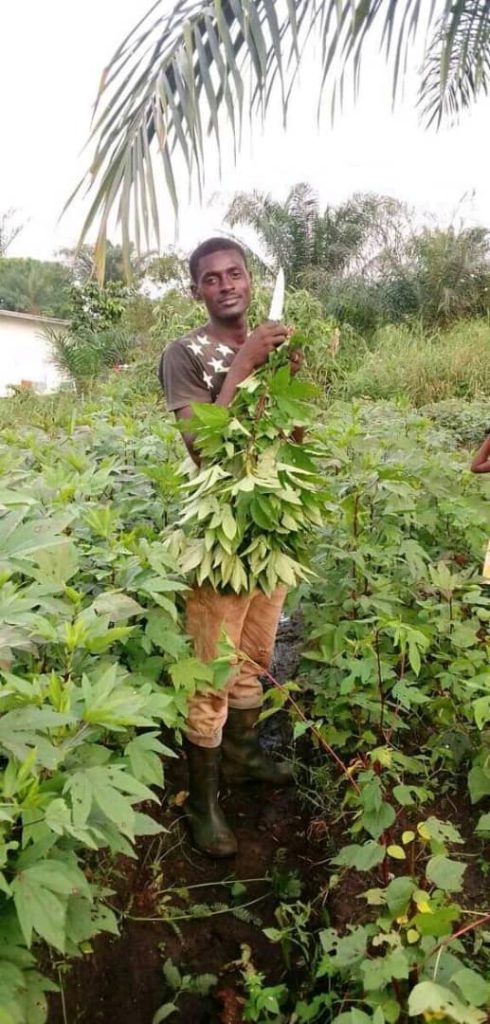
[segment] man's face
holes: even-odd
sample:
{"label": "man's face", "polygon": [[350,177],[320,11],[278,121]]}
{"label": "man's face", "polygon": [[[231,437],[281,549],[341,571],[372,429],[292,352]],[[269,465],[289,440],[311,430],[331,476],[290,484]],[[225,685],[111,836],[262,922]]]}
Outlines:
{"label": "man's face", "polygon": [[233,249],[225,249],[199,258],[197,282],[192,285],[193,296],[204,302],[211,317],[220,321],[235,320],[245,314],[251,302],[251,278],[239,252]]}

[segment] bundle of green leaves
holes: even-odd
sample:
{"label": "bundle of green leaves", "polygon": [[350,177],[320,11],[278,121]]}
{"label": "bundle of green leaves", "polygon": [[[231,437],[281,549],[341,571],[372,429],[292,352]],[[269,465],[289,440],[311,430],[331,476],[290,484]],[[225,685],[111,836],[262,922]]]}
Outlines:
{"label": "bundle of green leaves", "polygon": [[193,404],[194,419],[184,427],[195,435],[195,445],[201,456],[201,470],[183,485],[184,501],[180,527],[169,534],[167,545],[178,561],[183,572],[199,585],[207,583],[220,590],[230,589],[236,593],[247,592],[257,587],[270,594],[279,584],[294,585],[312,573],[308,566],[308,548],[313,528],[322,525],[322,495],[321,480],[315,462],[316,451],[313,443],[302,445],[293,440],[295,429],[311,427],[315,414],[315,387],[291,374],[289,363],[292,346],[305,346],[306,338],[296,333],[265,365],[243,381],[229,407],[207,404]]}

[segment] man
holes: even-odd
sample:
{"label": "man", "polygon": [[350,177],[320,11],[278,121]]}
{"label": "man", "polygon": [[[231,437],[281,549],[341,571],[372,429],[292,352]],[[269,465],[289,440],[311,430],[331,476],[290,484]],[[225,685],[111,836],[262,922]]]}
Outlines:
{"label": "man", "polygon": [[[190,700],[185,741],[189,772],[189,795],[186,812],[195,845],[204,852],[219,857],[234,855],[238,843],[218,803],[220,762],[223,775],[230,781],[258,781],[276,786],[290,783],[292,776],[289,769],[268,759],[259,745],[257,726],[262,700],[262,690],[258,676],[269,666],[286,589],[282,586],[270,597],[257,590],[250,594],[234,594],[214,591],[209,585],[193,589],[187,602],[186,629],[193,638],[197,656],[205,661],[215,657],[217,641],[224,630],[238,651],[245,653],[251,661],[240,661],[224,691],[200,693]],[[289,337],[288,329],[281,323],[266,322],[249,334],[247,327],[247,312],[251,299],[251,280],[243,250],[234,241],[211,237],[192,253],[189,263],[193,296],[205,304],[209,318],[204,326],[171,343],[163,353],[159,373],[169,407],[180,421],[192,419],[191,403],[200,402],[228,406],[234,398],[238,385],[267,360],[270,354]],[[183,431],[183,439],[196,465],[201,462],[191,434]],[[301,361],[300,353],[294,353],[292,369],[297,369]]]}

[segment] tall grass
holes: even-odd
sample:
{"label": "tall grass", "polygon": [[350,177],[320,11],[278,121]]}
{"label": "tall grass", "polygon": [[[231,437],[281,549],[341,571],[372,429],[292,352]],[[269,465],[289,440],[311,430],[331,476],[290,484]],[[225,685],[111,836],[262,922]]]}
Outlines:
{"label": "tall grass", "polygon": [[369,351],[363,350],[360,363],[355,356],[347,372],[339,374],[333,385],[334,397],[351,398],[366,397],[376,399],[390,399],[404,395],[415,407],[452,398],[475,398],[490,394],[490,323],[486,320],[460,321],[447,331],[428,334],[420,328],[389,325],[376,333]]}

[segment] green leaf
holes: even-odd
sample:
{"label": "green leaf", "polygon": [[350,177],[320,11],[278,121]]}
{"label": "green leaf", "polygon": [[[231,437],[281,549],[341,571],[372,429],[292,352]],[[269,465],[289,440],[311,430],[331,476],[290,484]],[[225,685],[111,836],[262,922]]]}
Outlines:
{"label": "green leaf", "polygon": [[237,525],[230,506],[229,505],[225,505],[222,510],[221,526],[226,537],[231,540],[236,536],[237,530]]}
{"label": "green leaf", "polygon": [[353,1009],[342,1013],[333,1018],[332,1024],[373,1024],[373,1019],[368,1015],[362,1011],[357,1009]]}
{"label": "green leaf", "polygon": [[166,830],[156,821],[148,815],[139,812],[135,812],[134,817],[134,836],[140,836],[157,835]]}
{"label": "green leaf", "polygon": [[390,910],[391,914],[396,917],[406,913],[411,900],[412,895],[416,888],[415,883],[407,876],[401,876],[392,880],[386,888],[385,893],[385,898]]}
{"label": "green leaf", "polygon": [[418,647],[416,643],[409,639],[408,646],[408,650],[409,662],[413,672],[417,676],[419,675],[421,667],[421,661],[420,652]]}
{"label": "green leaf", "polygon": [[173,962],[171,958],[167,958],[163,965],[163,971],[166,982],[174,991],[178,991],[181,987],[182,981],[181,973],[177,967]]}
{"label": "green leaf", "polygon": [[486,696],[479,698],[473,702],[473,711],[476,724],[481,731],[490,720],[490,695],[486,695]]}
{"label": "green leaf", "polygon": [[[229,421],[230,415],[230,411],[227,407],[210,403],[192,403],[191,407],[194,415],[201,425],[223,429]],[[189,423],[184,421],[186,429],[189,429]]]}
{"label": "green leaf", "polygon": [[209,973],[203,973],[193,978],[192,986],[192,990],[202,997],[203,997],[209,994],[210,989],[216,985],[218,981],[218,977],[216,975]]}
{"label": "green leaf", "polygon": [[401,704],[405,708],[409,709],[413,706],[427,704],[430,700],[429,696],[421,691],[417,684],[398,681],[393,688],[393,695]]}
{"label": "green leaf", "polygon": [[41,572],[41,576],[48,580],[61,584],[66,584],[76,573],[79,565],[77,549],[72,541],[65,539],[62,543],[57,544],[55,548],[42,550],[35,553],[33,557]]}
{"label": "green leaf", "polygon": [[393,978],[400,980],[404,980],[408,978],[409,974],[409,964],[405,952],[401,949],[397,949],[387,954],[386,956],[364,961],[361,966],[361,971],[363,976],[364,986],[367,991],[380,990],[384,989],[390,983]]}
{"label": "green leaf", "polygon": [[430,837],[430,838],[443,845],[447,843],[460,844],[464,842],[459,831],[451,822],[443,821],[431,815],[425,822],[424,826]]}
{"label": "green leaf", "polygon": [[430,1013],[446,1015],[452,1021],[462,1024],[483,1024],[486,1016],[479,1011],[463,1004],[450,990],[431,981],[423,981],[416,985],[409,994],[408,1003],[408,1010],[409,1016],[425,1015]]}
{"label": "green leaf", "polygon": [[490,795],[490,770],[478,766],[474,766],[470,771],[468,777],[468,782],[472,804],[478,802],[482,797]]}
{"label": "green leaf", "polygon": [[30,876],[29,872],[25,871],[19,874],[12,883],[12,891],[19,922],[26,944],[30,948],[32,941],[32,931],[36,932],[43,939],[61,952],[65,952],[66,939],[65,930],[66,908],[66,901],[61,899],[50,890],[42,886]]}
{"label": "green leaf", "polygon": [[285,554],[277,554],[275,561],[275,569],[280,580],[288,585],[293,586],[296,584],[296,576],[291,565],[291,561]]}
{"label": "green leaf", "polygon": [[110,767],[91,767],[75,773],[67,779],[64,789],[72,794],[74,823],[78,826],[86,823],[89,814],[94,809],[103,815],[125,835],[133,839],[135,818],[131,803],[136,800],[155,799],[154,794],[145,786],[122,769]]}
{"label": "green leaf", "polygon": [[299,720],[294,723],[293,732],[293,740],[296,740],[306,733],[313,723],[309,721],[305,721]]}
{"label": "green leaf", "polygon": [[430,858],[426,870],[426,875],[428,880],[444,891],[449,892],[458,892],[462,890],[463,886],[463,876],[467,866],[452,860],[441,854]]}
{"label": "green leaf", "polygon": [[416,914],[412,922],[420,934],[426,936],[430,936],[434,938],[440,938],[452,933],[453,922],[459,919],[460,915],[458,908],[454,906],[438,908],[431,913],[420,913]]}
{"label": "green leaf", "polygon": [[184,637],[176,632],[172,622],[170,622],[169,617],[166,611],[154,609],[148,613],[146,617],[145,636],[149,638],[154,645],[172,656],[172,658],[178,658],[186,653],[186,646]]}
{"label": "green leaf", "polygon": [[212,682],[213,678],[213,670],[211,665],[204,663],[193,657],[184,658],[170,668],[170,674],[174,685],[180,688],[189,689],[191,693],[197,681]]}
{"label": "green leaf", "polygon": [[490,983],[486,981],[477,971],[469,968],[461,968],[451,977],[451,983],[457,986],[465,999],[478,1007],[490,1005]]}
{"label": "green leaf", "polygon": [[230,888],[230,893],[233,898],[240,898],[246,895],[247,889],[245,884],[239,881],[235,881]]}
{"label": "green leaf", "polygon": [[0,521],[0,567],[8,566],[13,558],[35,561],[38,554],[45,549],[66,545],[66,537],[61,533],[61,529],[66,527],[66,520],[54,518],[39,519],[22,523],[26,513],[25,508],[15,512],[7,513]]}
{"label": "green leaf", "polygon": [[75,864],[60,860],[47,860],[24,869],[18,877],[23,883],[27,878],[30,884],[37,884],[48,889],[57,894],[65,896],[83,895],[86,899],[91,900],[91,895],[89,885],[83,873]]}
{"label": "green leaf", "polygon": [[48,1016],[48,1005],[45,993],[49,991],[54,992],[58,992],[58,987],[47,979],[42,977],[37,972],[33,971],[24,974],[25,993],[23,998],[25,1017],[27,1024],[45,1024]]}
{"label": "green leaf", "polygon": [[350,867],[360,871],[369,871],[383,861],[385,857],[385,847],[373,840],[371,840],[362,845],[357,845],[353,844],[342,848],[337,856],[332,859],[332,863],[346,867]]}
{"label": "green leaf", "polygon": [[490,831],[490,811],[488,813],[481,815],[477,823],[476,828],[476,832],[485,832]]}
{"label": "green leaf", "polygon": [[324,968],[319,972],[318,977],[330,973],[336,973],[339,968],[350,968],[359,963],[365,958],[369,936],[368,930],[363,926],[355,926],[351,932],[341,937],[335,929],[329,928],[319,932],[320,943],[326,956],[322,962]]}
{"label": "green leaf", "polygon": [[159,1024],[170,1017],[178,1008],[176,1004],[172,1003],[166,1003],[156,1012],[152,1019],[152,1024]]}
{"label": "green leaf", "polygon": [[397,801],[399,803],[403,806],[412,806],[415,802],[412,793],[412,787],[402,784],[397,784],[393,790],[393,795]]}
{"label": "green leaf", "polygon": [[129,760],[133,775],[146,785],[163,787],[163,766],[159,755],[176,756],[170,751],[160,741],[157,733],[147,732],[135,737],[125,746],[125,753]]}
{"label": "green leaf", "polygon": [[378,811],[364,812],[361,820],[364,827],[375,839],[379,838],[394,822],[396,818],[396,814],[394,809],[390,803],[383,802]]}
{"label": "green leaf", "polygon": [[82,772],[77,772],[68,780],[65,786],[65,791],[69,792],[71,797],[73,812],[73,819],[74,825],[78,828],[82,828],[87,824],[87,820],[92,806],[92,788],[88,776]]}
{"label": "green leaf", "polygon": [[110,622],[124,621],[133,616],[141,614],[144,610],[134,599],[119,591],[108,591],[98,596],[94,601],[92,606],[98,614],[108,615]]}
{"label": "green leaf", "polygon": [[51,801],[46,809],[45,816],[45,822],[48,827],[58,835],[63,835],[67,830],[69,833],[71,826],[71,816],[69,807],[63,799],[58,798]]}
{"label": "green leaf", "polygon": [[392,844],[387,847],[387,854],[391,857],[398,860],[406,860],[406,854],[403,848],[396,844]]}

